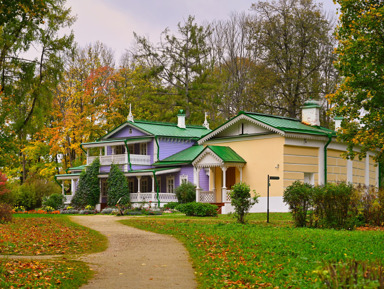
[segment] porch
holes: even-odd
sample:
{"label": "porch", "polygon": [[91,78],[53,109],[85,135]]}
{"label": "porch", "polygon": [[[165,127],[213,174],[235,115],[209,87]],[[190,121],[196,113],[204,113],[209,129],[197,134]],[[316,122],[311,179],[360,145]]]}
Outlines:
{"label": "porch", "polygon": [[[209,146],[194,160],[193,164],[195,172],[196,198],[196,202],[211,203],[220,203],[227,204],[231,203],[230,190],[234,184],[242,181],[243,168],[246,162],[229,147]],[[202,169],[209,171],[209,191],[202,191],[200,183],[199,174]]]}

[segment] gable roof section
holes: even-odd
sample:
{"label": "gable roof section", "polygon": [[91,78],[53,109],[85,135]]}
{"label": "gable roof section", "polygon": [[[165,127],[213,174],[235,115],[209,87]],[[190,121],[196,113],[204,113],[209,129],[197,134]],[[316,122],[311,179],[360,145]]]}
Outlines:
{"label": "gable roof section", "polygon": [[105,140],[127,126],[130,126],[136,128],[146,134],[154,136],[166,137],[198,139],[212,131],[203,126],[199,126],[187,125],[186,128],[180,128],[174,123],[156,122],[135,120],[135,122],[127,121],[104,136],[99,140]]}
{"label": "gable roof section", "polygon": [[253,123],[269,130],[273,132],[284,136],[287,133],[294,133],[314,135],[323,136],[336,135],[335,131],[319,126],[312,126],[302,123],[299,119],[278,116],[249,112],[244,112],[240,111],[238,115],[232,118],[211,132],[201,138],[198,143],[201,144],[208,140],[212,138],[232,125],[236,123],[241,120],[247,120]]}
{"label": "gable roof section", "polygon": [[246,163],[244,159],[241,157],[233,150],[229,147],[223,146],[204,146],[196,145],[198,146],[193,146],[186,149],[173,155],[169,156],[169,157],[155,163],[153,164],[157,166],[165,165],[190,164],[200,156],[205,151],[209,149],[211,151],[219,158],[224,162],[242,163]]}

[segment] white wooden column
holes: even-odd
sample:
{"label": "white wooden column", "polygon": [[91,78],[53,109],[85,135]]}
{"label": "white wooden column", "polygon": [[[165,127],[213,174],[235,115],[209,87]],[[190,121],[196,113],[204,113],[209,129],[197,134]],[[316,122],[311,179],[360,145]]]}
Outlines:
{"label": "white wooden column", "polygon": [[74,195],[75,191],[75,184],[74,179],[71,179],[71,195]]}
{"label": "white wooden column", "polygon": [[226,175],[227,167],[221,167],[222,171],[222,202],[225,202],[226,200],[226,190],[227,192],[226,183]]}
{"label": "white wooden column", "polygon": [[353,160],[348,159],[347,162],[347,183],[348,183],[352,184],[353,182]]}
{"label": "white wooden column", "polygon": [[100,147],[99,150],[99,156],[102,156],[103,155],[102,151],[102,147]]}
{"label": "white wooden column", "polygon": [[195,177],[196,193],[196,202],[199,202],[200,198],[200,190],[201,192],[200,183],[200,176],[199,178],[200,170],[202,169],[198,168],[194,168]]}
{"label": "white wooden column", "polygon": [[152,193],[155,193],[155,179],[153,175],[152,178]]}
{"label": "white wooden column", "polygon": [[239,177],[241,183],[242,181],[242,167],[237,167],[239,171]]}
{"label": "white wooden column", "polygon": [[211,170],[210,176],[212,176],[212,190],[215,196],[216,187],[215,189],[216,182],[215,184],[216,180],[215,176],[216,174],[215,175],[216,169],[216,167],[212,167]]}
{"label": "white wooden column", "polygon": [[65,195],[64,190],[64,180],[62,180],[62,195]]}
{"label": "white wooden column", "polygon": [[369,155],[370,154],[366,153],[365,166],[365,185],[367,188],[368,189],[370,182],[370,177],[369,173],[370,175],[369,166]]}
{"label": "white wooden column", "polygon": [[107,154],[108,148],[107,150],[108,146],[105,146],[104,149],[104,155],[107,156]]}
{"label": "white wooden column", "polygon": [[89,165],[89,150],[87,147],[86,153],[87,161],[87,165]]}

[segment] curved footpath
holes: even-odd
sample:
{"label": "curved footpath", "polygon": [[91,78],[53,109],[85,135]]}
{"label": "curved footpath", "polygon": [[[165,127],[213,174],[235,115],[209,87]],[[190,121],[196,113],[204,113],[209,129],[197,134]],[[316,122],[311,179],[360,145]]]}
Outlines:
{"label": "curved footpath", "polygon": [[95,215],[91,216],[72,216],[70,219],[79,224],[94,229],[107,236],[109,243],[107,250],[94,254],[82,255],[79,259],[89,264],[92,269],[96,272],[94,278],[81,288],[133,288],[165,288],[169,289],[176,288],[191,289],[197,287],[191,263],[189,261],[189,254],[180,242],[170,236],[158,234],[137,229],[127,226],[121,224],[117,221],[123,219],[114,216]]}

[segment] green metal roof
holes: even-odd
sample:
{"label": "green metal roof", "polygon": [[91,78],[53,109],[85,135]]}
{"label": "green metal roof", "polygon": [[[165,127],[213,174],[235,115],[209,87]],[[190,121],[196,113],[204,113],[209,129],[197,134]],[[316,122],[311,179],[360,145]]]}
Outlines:
{"label": "green metal roof", "polygon": [[156,165],[172,165],[190,163],[203,151],[205,147],[203,146],[192,146],[188,148],[175,154],[168,157],[153,164]]}
{"label": "green metal roof", "polygon": [[193,138],[199,138],[205,135],[211,131],[202,126],[195,126],[187,125],[186,128],[178,128],[177,124],[171,123],[155,122],[145,121],[136,121],[134,122],[128,122],[132,125],[153,135],[159,136],[170,137]]}
{"label": "green metal roof", "polygon": [[231,148],[226,146],[208,146],[205,148],[208,148],[212,150],[212,152],[213,152],[225,162],[245,163],[247,162],[240,156]]}
{"label": "green metal roof", "polygon": [[67,169],[67,171],[83,170],[86,168],[86,165],[81,165],[83,166],[72,167]]}
{"label": "green metal roof", "polygon": [[285,132],[298,133],[302,133],[320,135],[336,135],[335,131],[319,126],[312,126],[304,124],[300,120],[292,118],[268,115],[258,113],[246,112],[240,112],[239,115],[242,114],[261,122],[267,125],[275,128]]}
{"label": "green metal roof", "polygon": [[233,150],[229,147],[223,146],[202,146],[193,146],[189,148],[175,154],[155,163],[154,165],[174,165],[191,164],[204,150],[209,149],[225,162],[245,163],[245,160],[241,157]]}

